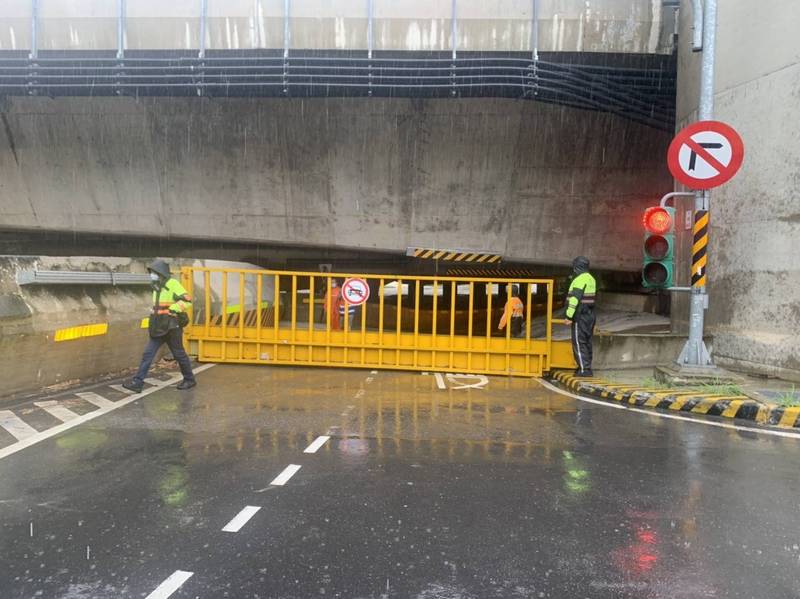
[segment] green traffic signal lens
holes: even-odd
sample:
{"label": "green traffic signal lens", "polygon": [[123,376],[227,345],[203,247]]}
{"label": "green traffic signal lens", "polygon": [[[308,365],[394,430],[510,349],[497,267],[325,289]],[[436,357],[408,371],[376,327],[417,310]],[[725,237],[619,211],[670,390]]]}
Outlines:
{"label": "green traffic signal lens", "polygon": [[656,262],[646,264],[643,270],[643,279],[646,284],[657,287],[658,286],[662,286],[666,284],[669,278],[669,272],[667,268],[664,264]]}

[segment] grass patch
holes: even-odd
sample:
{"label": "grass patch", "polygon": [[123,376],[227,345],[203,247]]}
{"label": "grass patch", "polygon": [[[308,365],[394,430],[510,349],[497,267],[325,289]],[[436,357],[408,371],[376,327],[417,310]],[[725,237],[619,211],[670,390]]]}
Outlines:
{"label": "grass patch", "polygon": [[739,395],[745,395],[742,389],[738,384],[724,383],[710,383],[701,385],[688,387],[689,390],[701,392],[707,394],[726,395],[730,395],[734,396]]}
{"label": "grass patch", "polygon": [[674,386],[668,385],[652,377],[648,377],[641,380],[641,384],[643,388],[665,390],[689,391],[712,395],[745,395],[740,386],[736,384],[726,383],[719,381],[699,385],[681,386]]}
{"label": "grass patch", "polygon": [[640,383],[643,388],[662,389],[668,389],[671,387],[652,377],[648,377],[643,379],[642,379]]}
{"label": "grass patch", "polygon": [[776,403],[784,407],[793,407],[800,406],[800,398],[796,393],[796,389],[793,384],[791,390],[788,390],[776,395],[772,400]]}

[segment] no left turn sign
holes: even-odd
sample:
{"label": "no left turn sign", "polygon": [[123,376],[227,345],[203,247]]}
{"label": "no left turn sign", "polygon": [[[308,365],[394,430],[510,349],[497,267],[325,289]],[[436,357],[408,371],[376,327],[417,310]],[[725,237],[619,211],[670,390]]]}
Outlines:
{"label": "no left turn sign", "polygon": [[733,177],[742,164],[744,152],[743,142],[737,132],[727,124],[716,121],[700,121],[685,128],[677,134],[670,145],[668,152],[668,166],[673,177],[687,187],[693,189],[710,189],[725,183]]}

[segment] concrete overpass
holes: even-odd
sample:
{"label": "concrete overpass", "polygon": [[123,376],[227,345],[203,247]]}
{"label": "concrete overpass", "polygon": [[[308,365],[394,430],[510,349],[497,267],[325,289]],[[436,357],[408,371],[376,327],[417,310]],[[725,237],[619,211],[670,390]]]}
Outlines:
{"label": "concrete overpass", "polygon": [[501,253],[508,260],[561,264],[577,251],[589,252],[605,268],[636,270],[633,206],[641,207],[672,187],[661,160],[674,116],[673,8],[649,1],[555,2],[439,2],[201,1],[163,3],[99,1],[84,4],[54,0],[14,0],[0,7],[0,116],[3,227],[7,230],[107,234],[365,249],[398,253],[415,244],[472,248]]}

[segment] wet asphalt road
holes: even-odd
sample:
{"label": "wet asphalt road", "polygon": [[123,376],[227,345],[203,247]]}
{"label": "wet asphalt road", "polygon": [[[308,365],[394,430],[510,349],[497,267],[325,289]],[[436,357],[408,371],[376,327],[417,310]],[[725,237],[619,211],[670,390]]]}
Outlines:
{"label": "wet asphalt road", "polygon": [[[35,597],[107,598],[147,596],[178,570],[193,573],[170,598],[411,597],[434,598],[543,597],[570,598],[800,598],[800,440],[769,437],[616,410],[559,396],[526,379],[464,378],[407,373],[228,366],[218,366],[199,375],[200,386],[190,393],[167,388],[0,460],[0,598]],[[261,508],[236,532],[221,531],[246,505]],[[290,464],[302,466],[282,487],[269,484]],[[331,438],[313,455],[303,450],[321,434]]]}

